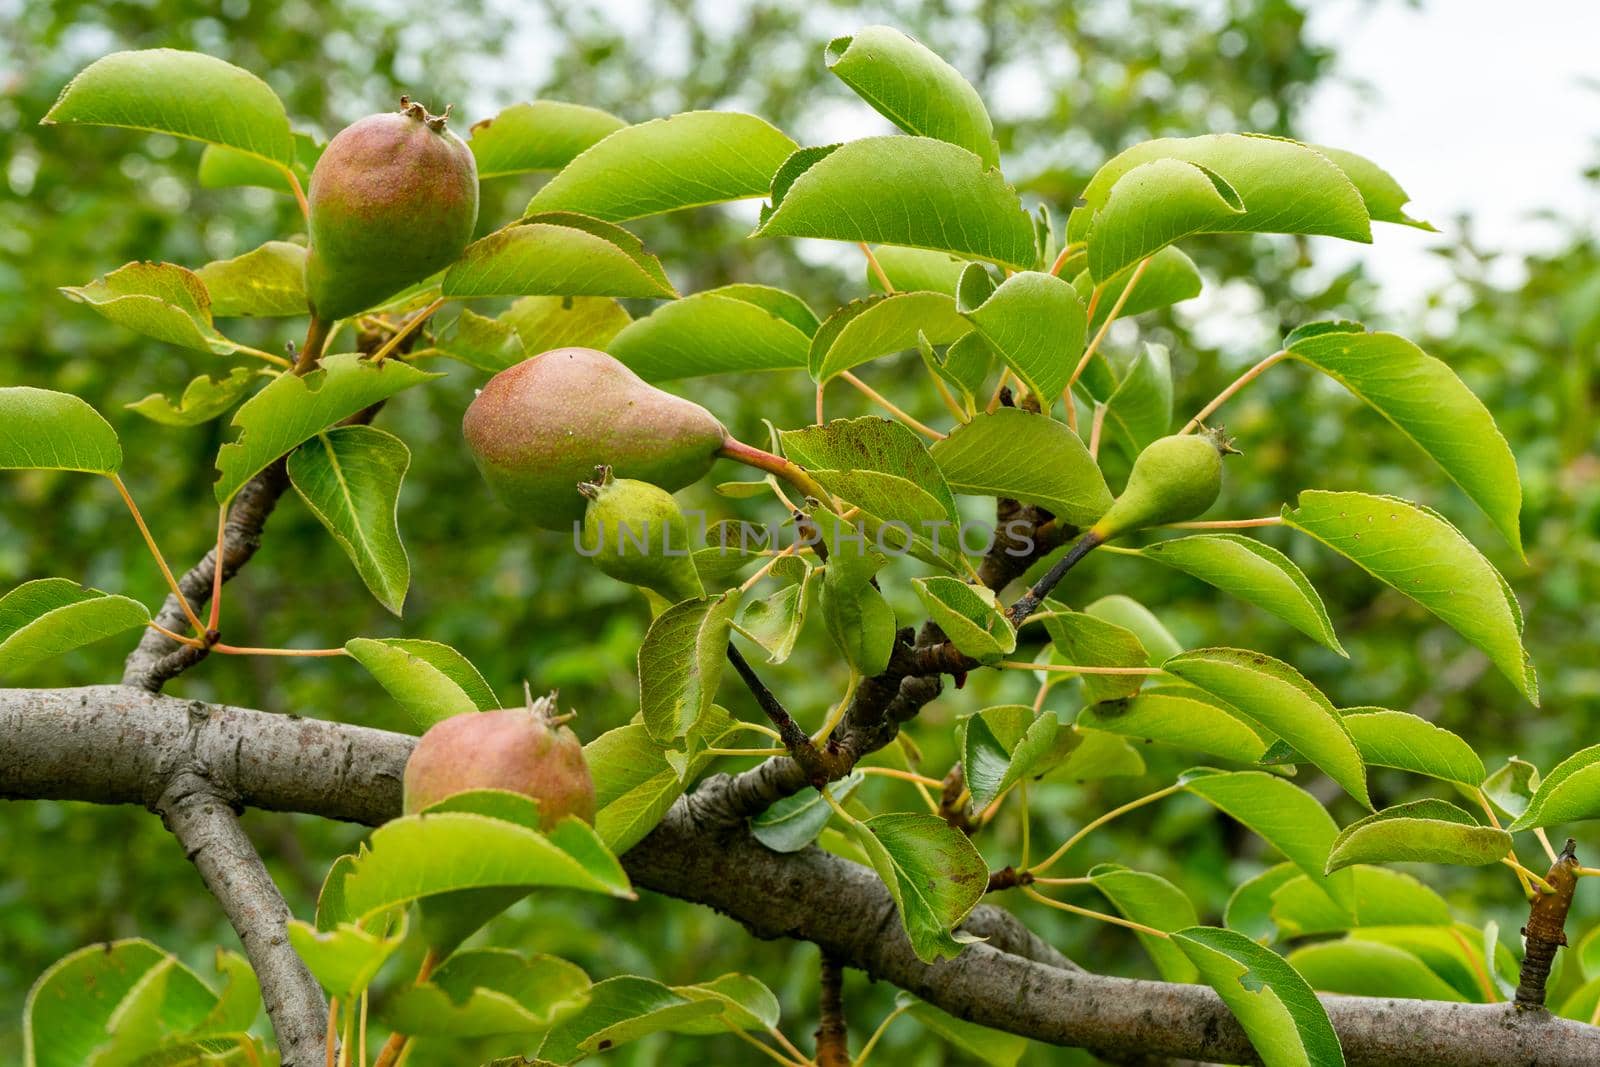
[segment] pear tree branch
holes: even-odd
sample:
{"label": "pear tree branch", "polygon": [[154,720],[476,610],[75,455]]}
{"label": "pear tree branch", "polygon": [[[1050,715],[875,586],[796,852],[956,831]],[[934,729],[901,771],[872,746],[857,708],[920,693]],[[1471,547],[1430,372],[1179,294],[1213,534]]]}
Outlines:
{"label": "pear tree branch", "polygon": [[[1124,979],[1079,971],[1004,910],[980,904],[963,928],[988,940],[934,966],[919,962],[903,932],[887,889],[871,870],[813,847],[790,854],[771,853],[748,833],[736,778],[719,774],[676,803],[658,827],[622,858],[636,885],[726,913],[758,937],[809,940],[842,964],[892,983],[964,1019],[1058,1045],[1083,1047],[1115,1059],[1160,1056],[1224,1063],[1258,1062],[1247,1038],[1219,998],[1205,986]],[[367,728],[179,700],[128,686],[57,690],[0,689],[0,799],[51,798],[172,808],[174,775],[182,768],[206,767],[207,788],[234,806],[296,812],[373,825],[400,813],[400,777],[414,738]],[[1327,995],[1321,997],[1352,1065],[1559,1065],[1600,1062],[1600,1028],[1512,1006]],[[196,852],[230,865],[225,848]],[[213,821],[212,841],[230,839]]]}

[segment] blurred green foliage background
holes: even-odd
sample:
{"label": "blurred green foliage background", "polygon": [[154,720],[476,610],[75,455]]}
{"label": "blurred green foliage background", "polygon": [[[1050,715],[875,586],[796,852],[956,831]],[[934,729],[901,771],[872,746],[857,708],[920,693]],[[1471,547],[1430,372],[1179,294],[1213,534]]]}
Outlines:
{"label": "blurred green foliage background", "polygon": [[[56,292],[137,258],[199,265],[299,230],[294,204],[263,190],[200,190],[193,179],[198,146],[129,131],[37,126],[67,78],[106,51],[159,46],[200,49],[262,74],[300,124],[326,135],[406,92],[472,120],[539,95],[604,107],[633,122],[694,107],[753,110],[806,144],[829,137],[830,117],[853,98],[824,71],[819,23],[798,3],[547,3],[513,14],[486,0],[57,2],[15,4],[0,56],[0,382],[76,391],[112,417],[130,454],[124,474],[175,565],[199,558],[212,531],[211,463],[226,423],[172,432],[124,411],[123,405],[224,366],[122,331]],[[1525,488],[1525,568],[1436,469],[1347,395],[1291,366],[1267,375],[1224,413],[1244,448],[1217,514],[1266,515],[1304,486],[1392,492],[1441,507],[1505,570],[1522,601],[1546,699],[1533,710],[1458,637],[1347,564],[1268,530],[1320,587],[1351,657],[1347,663],[1262,614],[1175,573],[1115,557],[1074,574],[1074,603],[1121,591],[1151,605],[1184,643],[1254,646],[1293,661],[1341,705],[1380,704],[1414,711],[1466,735],[1492,766],[1517,753],[1545,767],[1592,740],[1599,705],[1600,473],[1593,408],[1600,337],[1600,244],[1578,231],[1562,251],[1528,261],[1520,288],[1491,286],[1467,226],[1436,219],[1455,280],[1406,321],[1373,321],[1373,285],[1357,267],[1326,282],[1308,281],[1309,246],[1286,237],[1189,241],[1209,283],[1246,287],[1244,336],[1338,315],[1400,330],[1455,367],[1488,404],[1519,455]],[[523,528],[480,489],[456,428],[481,375],[452,365],[445,383],[401,397],[381,417],[414,451],[400,511],[415,578],[402,622],[368,598],[343,554],[296,499],[285,498],[252,565],[229,588],[223,628],[235,644],[331,646],[357,635],[425,635],[462,649],[510,702],[527,679],[536,689],[559,688],[585,739],[627,720],[637,707],[632,658],[648,618],[642,600],[574,560],[565,537]],[[918,36],[988,91],[1002,78],[1033,78],[1046,107],[996,119],[1006,173],[1024,195],[1064,208],[1098,164],[1123,146],[1154,136],[1251,129],[1293,135],[1308,92],[1333,71],[1334,53],[1307,40],[1302,8],[1285,0],[914,3],[835,3],[827,18],[890,23]],[[32,978],[62,953],[96,939],[146,935],[204,968],[211,946],[235,941],[178,848],[147,812],[54,803],[0,802],[0,1061],[19,1061],[21,1003]],[[597,977],[632,971],[679,983],[747,969],[778,990],[796,1038],[813,1025],[814,949],[755,942],[722,917],[655,897],[632,906],[556,895],[521,905],[492,929],[498,943],[569,955]],[[158,603],[164,587],[104,481],[34,472],[0,479],[0,588],[57,574]],[[751,212],[708,209],[644,221],[637,229],[683,292],[739,280],[791,288],[822,314],[866,289],[859,257],[746,239]],[[1215,920],[1232,886],[1265,864],[1260,846],[1202,805],[1177,799],[1094,836],[1078,861],[1114,860],[1171,877]],[[169,687],[174,694],[360,723],[400,726],[387,696],[351,661],[213,658]],[[299,915],[309,915],[326,863],[360,839],[358,829],[254,812],[246,821]],[[1185,416],[1264,351],[1210,348],[1181,308],[1113,334],[1118,349],[1149,339],[1171,346]],[[747,440],[810,420],[810,382],[789,376],[695,381],[691,392]],[[993,703],[1032,699],[1031,682],[984,676],[933,706],[913,729],[932,775],[950,766],[954,715]],[[1151,972],[1131,937],[1027,907],[1027,919],[1086,966],[1132,976]],[[1058,840],[1088,817],[1149,787],[1117,779],[1035,794],[1036,837]],[[769,680],[804,718],[818,717],[845,678],[818,634]],[[1471,919],[1521,925],[1510,876],[1432,868],[1422,873]],[[35,669],[22,684],[48,686],[115,682],[125,648],[111,641]],[[942,416],[912,357],[867,368],[866,377],[925,419]],[[740,1062],[745,1049],[650,1041],[612,1055],[621,1064]],[[502,179],[485,186],[484,229],[514,217],[539,179]],[[892,992],[851,976],[848,1003],[858,1042],[892,1004]],[[955,1056],[901,1024],[886,1040],[893,1063],[937,1065]],[[277,351],[297,330],[275,320],[238,326],[238,338]],[[1000,864],[1016,857],[1015,827],[1000,819],[981,845]],[[740,507],[697,487],[683,499],[716,515]],[[1187,765],[1183,754],[1147,752],[1152,776]],[[1410,799],[1399,781],[1376,777],[1375,800]],[[860,398],[835,390],[830,414],[865,413]],[[901,806],[912,800],[891,782],[866,795]],[[743,692],[729,686],[723,700],[752,714]]]}

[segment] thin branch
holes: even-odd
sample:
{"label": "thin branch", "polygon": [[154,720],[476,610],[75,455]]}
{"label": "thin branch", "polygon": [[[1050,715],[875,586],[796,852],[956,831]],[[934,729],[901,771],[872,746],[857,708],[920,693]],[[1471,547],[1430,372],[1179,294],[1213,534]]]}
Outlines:
{"label": "thin branch", "polygon": [[[1111,309],[1099,329],[1082,354],[1068,381],[1066,391],[1070,398],[1071,387],[1081,375],[1116,321],[1118,316],[1140,280],[1150,260],[1146,258],[1141,260],[1118,295]],[[1088,316],[1089,320],[1093,321],[1094,305],[1103,289],[1098,285],[1094,291]]]}
{"label": "thin branch", "polygon": [[175,773],[154,806],[228,916],[260,983],[263,1002],[271,1019],[283,1067],[314,1067],[323,1058],[329,1013],[319,985],[288,943],[286,928],[291,912],[242,828],[229,800],[200,765]]}

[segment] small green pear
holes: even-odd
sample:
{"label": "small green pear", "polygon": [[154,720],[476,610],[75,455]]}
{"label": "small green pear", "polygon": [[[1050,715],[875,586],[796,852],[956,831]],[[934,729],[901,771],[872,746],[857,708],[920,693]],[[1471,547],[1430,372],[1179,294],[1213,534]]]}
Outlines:
{"label": "small green pear", "polygon": [[1219,496],[1222,482],[1222,456],[1237,451],[1220,431],[1206,430],[1194,435],[1171,435],[1152,442],[1136,457],[1124,491],[1089,531],[1099,544],[1137,530],[1193,519],[1211,507]]}
{"label": "small green pear", "polygon": [[643,481],[615,478],[609,467],[599,467],[594,481],[578,487],[588,500],[580,549],[602,572],[618,580],[655,591],[670,604],[705,597],[704,589],[692,560],[687,522],[672,495],[659,487]]}
{"label": "small green pear", "polygon": [[723,425],[703,407],[649,385],[614,357],[589,348],[562,348],[542,353],[494,375],[470,405],[463,420],[463,434],[479,469],[495,494],[514,510],[542,528],[565,531],[584,518],[587,502],[577,489],[600,465],[610,466],[617,477],[645,481],[672,493],[706,475],[728,437]]}
{"label": "small green pear", "polygon": [[305,270],[306,293],[313,315],[328,323],[367,310],[456,260],[470,239],[477,221],[479,191],[475,159],[464,142],[445,127],[446,117],[429,115],[421,105],[402,97],[399,111],[371,115],[347,127],[333,138],[313,169],[307,196],[310,238]]}

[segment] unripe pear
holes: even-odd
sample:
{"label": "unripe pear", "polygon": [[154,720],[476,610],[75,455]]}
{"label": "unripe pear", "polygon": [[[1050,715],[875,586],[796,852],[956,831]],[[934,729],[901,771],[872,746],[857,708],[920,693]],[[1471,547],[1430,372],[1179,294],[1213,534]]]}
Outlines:
{"label": "unripe pear", "polygon": [[705,591],[690,555],[688,526],[671,493],[644,481],[614,478],[609,467],[599,467],[594,482],[584,483],[578,488],[589,500],[585,515],[581,549],[602,572],[620,581],[655,591],[670,604],[704,597]]}
{"label": "unripe pear", "polygon": [[305,267],[306,290],[312,313],[326,323],[364,311],[448,265],[459,256],[473,234],[478,212],[478,180],[474,157],[464,142],[445,127],[446,116],[430,116],[421,105],[402,97],[400,111],[370,115],[343,129],[329,144],[313,169],[308,192],[310,242]]}
{"label": "unripe pear", "polygon": [[1136,457],[1124,491],[1089,531],[1100,543],[1136,530],[1194,519],[1213,505],[1220,494],[1222,478],[1222,455],[1237,452],[1221,431],[1206,430],[1194,435],[1171,435],[1152,442]]}
{"label": "unripe pear", "polygon": [[470,405],[463,420],[463,433],[479,469],[495,494],[508,506],[544,529],[567,529],[584,517],[586,501],[577,488],[601,465],[611,466],[617,477],[645,481],[671,493],[707,474],[728,436],[721,423],[703,407],[649,385],[616,359],[591,348],[562,348],[536,355],[493,376]]}
{"label": "unripe pear", "polygon": [[403,775],[403,812],[413,815],[459,792],[481,789],[501,789],[521,794],[539,802],[541,828],[548,829],[568,814],[593,824],[596,808],[595,788],[579,740],[569,729],[549,717],[547,700],[527,707],[457,714],[441,721],[425,732],[409,757]]}

